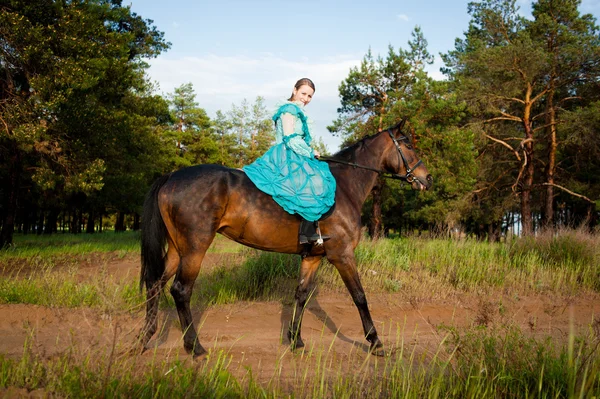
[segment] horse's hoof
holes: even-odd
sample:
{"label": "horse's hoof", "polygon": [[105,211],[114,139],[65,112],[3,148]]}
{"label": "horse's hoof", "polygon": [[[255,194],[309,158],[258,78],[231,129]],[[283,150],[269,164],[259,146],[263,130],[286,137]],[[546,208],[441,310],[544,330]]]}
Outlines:
{"label": "horse's hoof", "polygon": [[305,345],[303,341],[299,335],[295,336],[290,332],[288,332],[288,338],[290,343],[290,347],[292,351],[299,349],[304,348]]}
{"label": "horse's hoof", "polygon": [[134,345],[134,346],[130,348],[127,352],[127,354],[132,356],[137,355],[141,355],[148,349],[147,346],[143,345]]}
{"label": "horse's hoof", "polygon": [[196,344],[191,346],[185,345],[184,344],[184,348],[188,354],[191,354],[194,358],[195,359],[207,353],[207,351],[203,348],[201,344],[197,343]]}
{"label": "horse's hoof", "polygon": [[192,354],[194,360],[196,360],[208,353],[207,352],[204,348],[199,349],[201,350],[194,350]]}
{"label": "horse's hoof", "polygon": [[371,348],[370,350],[370,354],[374,356],[383,357],[387,356],[383,348]]}
{"label": "horse's hoof", "polygon": [[378,340],[376,342],[371,344],[369,351],[370,354],[375,356],[382,357],[386,356],[386,354],[383,348],[383,344]]}
{"label": "horse's hoof", "polygon": [[304,342],[300,339],[298,339],[298,340],[290,342],[290,347],[292,351],[293,351],[304,348],[305,346]]}
{"label": "horse's hoof", "polygon": [[194,359],[197,359],[202,356],[208,353],[207,352],[202,346],[199,347],[194,347],[193,351],[191,353]]}

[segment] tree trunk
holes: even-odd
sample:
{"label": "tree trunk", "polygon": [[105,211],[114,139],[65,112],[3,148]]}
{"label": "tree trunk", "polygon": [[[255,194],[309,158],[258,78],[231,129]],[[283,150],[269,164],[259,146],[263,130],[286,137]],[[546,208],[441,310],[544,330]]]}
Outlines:
{"label": "tree trunk", "polygon": [[[533,179],[533,171],[528,171],[524,180],[521,192],[521,212],[522,234],[523,236],[527,236],[533,234],[533,222],[531,204],[531,190]],[[526,168],[529,169],[529,166]]]}
{"label": "tree trunk", "polygon": [[598,222],[598,217],[595,204],[589,204],[588,207],[585,222],[587,228],[590,233],[593,233]]}
{"label": "tree trunk", "polygon": [[117,214],[117,217],[115,225],[115,231],[118,232],[123,232],[126,230],[125,223],[125,215],[124,213],[119,211]]}
{"label": "tree trunk", "polygon": [[523,178],[521,186],[521,211],[522,235],[527,236],[533,234],[533,224],[531,204],[531,193],[533,185],[534,175],[534,168],[533,157],[534,153],[533,138],[532,124],[530,115],[532,103],[529,100],[531,93],[531,87],[530,87],[527,94],[523,118],[523,122],[525,133],[525,138],[526,142],[523,144],[524,154],[524,162],[526,162],[523,172]]}
{"label": "tree trunk", "polygon": [[134,231],[139,231],[140,229],[140,216],[136,213],[134,213],[133,230]]}
{"label": "tree trunk", "polygon": [[23,230],[22,228],[23,234],[27,234],[29,233],[31,224],[30,223],[30,215],[27,213],[24,214],[23,225]]}
{"label": "tree trunk", "polygon": [[56,232],[57,231],[57,227],[58,215],[59,213],[57,209],[53,208],[49,210],[44,228],[44,234],[51,234]]}
{"label": "tree trunk", "polygon": [[94,212],[92,211],[91,210],[88,214],[88,218],[86,228],[86,233],[91,234],[95,232],[94,227]]}
{"label": "tree trunk", "polygon": [[488,242],[497,242],[499,239],[499,223],[497,222],[492,222],[488,224],[488,230],[487,234],[488,238]]}
{"label": "tree trunk", "polygon": [[14,143],[11,142],[12,151],[12,155],[9,162],[8,186],[6,188],[6,199],[2,223],[2,228],[0,232],[0,249],[12,244],[13,238],[14,226],[17,209],[18,198],[22,166],[21,161],[21,156],[20,152]]}
{"label": "tree trunk", "polygon": [[382,212],[382,192],[384,183],[380,176],[376,183],[371,192],[373,203],[373,207],[371,216],[369,222],[369,233],[372,239],[378,239],[383,237]]}
{"label": "tree trunk", "polygon": [[43,209],[40,209],[39,211],[39,215],[37,215],[36,230],[36,234],[38,235],[42,235],[44,230],[45,213]]}
{"label": "tree trunk", "polygon": [[554,188],[553,186],[555,182],[554,176],[556,165],[557,138],[556,125],[556,118],[555,109],[553,105],[553,99],[554,91],[553,89],[548,92],[546,121],[547,120],[549,135],[549,146],[548,161],[546,169],[546,194],[544,212],[544,219],[543,224],[545,228],[554,228]]}
{"label": "tree trunk", "polygon": [[79,224],[80,226],[79,218],[79,214],[77,208],[74,208],[71,214],[71,216],[70,233],[75,234],[79,233]]}

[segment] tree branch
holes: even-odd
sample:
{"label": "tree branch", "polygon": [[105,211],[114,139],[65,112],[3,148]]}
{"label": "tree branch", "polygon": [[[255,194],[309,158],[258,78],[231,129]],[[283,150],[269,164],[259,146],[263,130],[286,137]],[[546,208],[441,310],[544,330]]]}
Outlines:
{"label": "tree branch", "polygon": [[524,170],[528,163],[527,153],[524,151],[523,150],[524,157],[519,173],[515,182],[512,186],[511,188],[513,192],[516,192],[516,187],[517,187],[522,176]]}
{"label": "tree branch", "polygon": [[568,193],[573,196],[586,200],[588,202],[595,204],[595,201],[594,201],[583,195],[579,194],[576,193],[562,186],[556,184],[550,183],[542,183],[543,186],[550,186],[558,188]]}
{"label": "tree branch", "polygon": [[544,95],[546,94],[548,90],[547,89],[543,89],[538,95],[533,98],[530,102],[532,104],[534,103]]}
{"label": "tree branch", "polygon": [[579,96],[575,96],[571,97],[567,97],[562,99],[557,103],[560,104],[567,101],[572,100],[579,100],[583,98]]}
{"label": "tree branch", "polygon": [[11,135],[11,132],[7,123],[4,118],[3,119],[0,115],[0,119],[5,127],[5,129],[8,137],[9,136]]}
{"label": "tree branch", "polygon": [[523,121],[519,118],[514,116],[507,115],[509,116],[503,117],[497,117],[485,120],[484,123],[487,123],[500,120],[506,120],[515,121],[520,123]]}
{"label": "tree branch", "polygon": [[550,126],[557,125],[561,122],[558,121],[555,121],[555,122],[550,123],[540,126],[537,127],[532,130],[532,132],[536,132],[536,131],[544,129]]}
{"label": "tree branch", "polygon": [[494,98],[510,101],[518,102],[519,103],[524,104],[526,103],[522,100],[518,98],[504,97],[506,96],[493,95]]}
{"label": "tree branch", "polygon": [[497,139],[485,133],[484,133],[487,138],[504,146],[513,152],[518,160],[521,161],[521,159],[518,153],[514,148],[504,141]]}

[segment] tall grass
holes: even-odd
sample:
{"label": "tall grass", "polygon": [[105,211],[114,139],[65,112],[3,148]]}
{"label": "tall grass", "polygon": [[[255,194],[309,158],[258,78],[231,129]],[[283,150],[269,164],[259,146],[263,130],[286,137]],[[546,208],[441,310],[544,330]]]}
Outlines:
{"label": "tall grass", "polygon": [[291,300],[296,284],[300,260],[299,256],[295,256],[257,251],[247,251],[247,255],[240,265],[235,267],[227,266],[221,266],[208,273],[200,275],[193,299],[193,303],[201,302],[207,305],[218,305],[232,303],[239,301],[266,300]]}
{"label": "tall grass", "polygon": [[[93,254],[98,258],[105,259],[109,258],[108,254],[122,258],[129,255],[139,256],[140,250],[140,235],[138,231],[116,232],[111,232],[88,234],[68,234],[34,235],[15,234],[13,245],[0,251],[0,265],[11,265],[26,262],[31,266],[46,267],[58,264],[81,262]],[[238,253],[244,247],[219,235],[213,242],[208,253]]]}
{"label": "tall grass", "polygon": [[113,232],[109,232],[90,234],[63,234],[41,235],[31,235],[15,234],[12,246],[4,250],[0,251],[0,261],[12,258],[29,258],[37,256],[76,255],[93,253],[94,252],[139,252],[139,232],[128,231],[119,233]]}
{"label": "tall grass", "polygon": [[[458,292],[470,292],[495,290],[510,290],[515,293],[530,294],[549,292],[572,294],[588,291],[600,292],[600,237],[572,230],[554,234],[548,233],[532,238],[518,238],[505,242],[490,243],[469,239],[456,240],[443,239],[404,238],[361,242],[356,251],[358,268],[364,283],[370,290],[392,292],[405,291],[428,297],[448,297]],[[320,279],[328,286],[343,288],[331,267],[325,267]]]}
{"label": "tall grass", "polygon": [[18,278],[0,278],[0,304],[31,304],[52,307],[91,307],[105,309],[126,309],[138,307],[143,303],[144,298],[139,291],[138,284],[132,281],[126,282],[116,282],[108,283],[103,280],[86,282],[79,282],[71,275],[46,272],[22,279]]}
{"label": "tall grass", "polygon": [[[533,295],[543,293],[566,295],[600,291],[600,237],[572,230],[529,238],[517,238],[507,242],[491,243],[468,239],[456,240],[446,239],[400,238],[361,242],[355,252],[359,274],[368,292],[398,293],[416,301],[449,298],[461,293],[508,291],[515,295]],[[50,271],[58,264],[69,266],[68,270],[75,270],[81,262],[101,266],[114,259],[114,253],[93,252],[71,255],[71,245],[81,248],[118,248],[120,252],[132,247],[127,256],[137,260],[136,234],[123,235],[107,233],[107,237],[95,234],[78,244],[79,236],[65,237],[67,241],[46,241],[37,249],[35,239],[29,244],[23,243],[18,256],[30,256],[13,262],[5,260],[16,254],[0,252],[0,262],[4,267],[4,276],[0,275],[0,303],[16,303],[57,304],[68,306],[100,306],[101,298],[106,297],[102,290],[109,290],[111,298],[120,292],[122,306],[130,307],[132,302],[141,298],[135,293],[133,280],[108,282],[104,286],[78,281],[71,271],[55,276]],[[202,269],[195,288],[193,303],[207,305],[233,303],[237,301],[268,300],[291,301],[297,282],[300,256],[263,252],[245,248],[220,237],[211,248],[215,252],[230,250],[241,255],[234,259],[228,258],[209,270]],[[317,283],[322,291],[332,290],[342,292],[346,290],[334,266],[324,260],[317,276]]]}
{"label": "tall grass", "polygon": [[[491,398],[505,397],[518,398],[591,398],[600,394],[600,357],[598,353],[598,337],[592,333],[588,336],[571,336],[567,344],[559,344],[550,339],[540,342],[527,337],[514,327],[507,327],[504,331],[474,328],[462,333],[447,327],[445,338],[428,352],[419,353],[415,345],[411,350],[404,340],[404,331],[398,330],[397,343],[398,350],[386,358],[375,358],[360,352],[341,354],[333,352],[328,345],[308,348],[298,354],[280,353],[277,367],[268,381],[259,384],[253,377],[252,370],[235,369],[227,352],[213,348],[202,362],[192,363],[183,359],[165,360],[115,354],[91,353],[85,356],[75,356],[71,353],[49,360],[36,355],[27,341],[23,356],[17,361],[0,356],[0,395],[9,387],[54,397],[125,397],[148,398],[168,397],[237,398],[267,398],[286,397],[309,398]],[[283,369],[292,366],[293,372],[287,372]]]}

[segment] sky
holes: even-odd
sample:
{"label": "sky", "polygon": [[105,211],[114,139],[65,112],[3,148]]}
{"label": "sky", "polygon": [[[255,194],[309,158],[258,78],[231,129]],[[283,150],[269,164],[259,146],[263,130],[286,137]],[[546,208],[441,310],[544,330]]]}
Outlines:
{"label": "sky", "polygon": [[[338,118],[337,109],[340,105],[338,88],[352,67],[358,66],[367,52],[385,57],[389,47],[407,49],[414,27],[419,25],[427,41],[429,52],[435,56],[435,61],[427,70],[435,79],[443,79],[440,69],[443,65],[440,55],[452,50],[456,39],[463,38],[470,19],[467,10],[468,0],[376,0],[371,2],[346,0],[315,0],[293,1],[271,0],[125,0],[122,5],[130,5],[133,12],[146,19],[151,19],[158,30],[164,32],[165,40],[171,43],[171,48],[149,62],[148,76],[157,84],[157,93],[166,95],[183,84],[192,82],[198,103],[212,119],[218,110],[226,112],[245,99],[252,104],[258,96],[263,96],[269,112],[274,111],[277,104],[288,98],[296,81],[304,77],[310,77],[316,85],[315,95],[306,110],[313,123],[313,136],[321,138],[331,153],[337,151],[341,140],[328,132],[326,127]],[[579,11],[600,17],[600,0],[583,0]],[[531,1],[517,0],[523,15],[530,16]]]}

